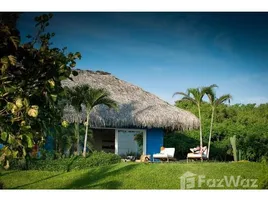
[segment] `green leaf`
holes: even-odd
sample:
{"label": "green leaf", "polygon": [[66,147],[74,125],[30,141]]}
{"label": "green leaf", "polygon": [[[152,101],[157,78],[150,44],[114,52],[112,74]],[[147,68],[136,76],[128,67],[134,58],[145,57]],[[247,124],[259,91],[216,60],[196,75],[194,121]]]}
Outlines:
{"label": "green leaf", "polygon": [[23,134],[22,139],[23,137],[22,142],[23,140],[23,146],[26,146],[28,148],[32,148],[33,146],[33,138],[32,140],[33,137],[31,133],[25,133],[27,134]]}
{"label": "green leaf", "polygon": [[9,62],[9,58],[5,56],[6,57],[2,57],[0,61],[2,64],[8,64]]}
{"label": "green leaf", "polygon": [[18,48],[19,42],[20,42],[18,37],[16,36],[11,36],[10,39],[16,49]]}
{"label": "green leaf", "polygon": [[19,151],[13,151],[12,153],[12,157],[15,158],[17,158],[18,152]]}
{"label": "green leaf", "polygon": [[23,157],[25,157],[27,154],[25,148],[22,149],[23,153]]}
{"label": "green leaf", "polygon": [[50,95],[53,101],[55,102],[57,99],[57,95],[53,94]]}
{"label": "green leaf", "polygon": [[7,141],[8,135],[8,133],[4,132],[2,132],[1,135],[1,140],[6,141]]}
{"label": "green leaf", "polygon": [[10,110],[11,110],[17,106],[13,103],[9,102],[7,104],[7,109]]}
{"label": "green leaf", "polygon": [[76,71],[72,71],[72,75],[75,76],[79,75],[78,74],[78,72]]}
{"label": "green leaf", "polygon": [[6,156],[10,156],[12,153],[10,149],[8,148],[6,148],[5,152]]}
{"label": "green leaf", "polygon": [[81,55],[79,52],[76,52],[74,57],[80,59],[81,59],[82,56]]}
{"label": "green leaf", "polygon": [[72,68],[76,66],[76,62],[72,62],[70,65],[71,68],[72,66]]}
{"label": "green leaf", "polygon": [[24,97],[23,104],[26,108],[29,107],[29,101],[25,98]]}
{"label": "green leaf", "polygon": [[15,66],[17,61],[16,57],[12,55],[9,55],[8,58],[11,64],[11,65]]}

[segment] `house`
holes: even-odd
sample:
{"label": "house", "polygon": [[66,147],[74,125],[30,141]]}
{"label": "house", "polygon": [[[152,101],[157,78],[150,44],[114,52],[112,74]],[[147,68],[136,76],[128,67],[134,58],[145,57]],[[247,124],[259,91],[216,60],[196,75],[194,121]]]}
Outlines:
{"label": "house", "polygon": [[[137,155],[146,154],[144,155],[158,153],[163,145],[163,139],[165,130],[173,131],[178,130],[185,130],[194,129],[199,127],[199,120],[196,116],[189,112],[171,105],[152,94],[134,85],[119,79],[109,73],[100,71],[81,70],[77,70],[78,75],[72,77],[73,81],[69,80],[62,81],[63,86],[72,87],[81,84],[86,84],[96,88],[104,88],[110,92],[112,99],[118,102],[119,106],[119,110],[109,109],[103,105],[99,105],[92,110],[90,117],[90,126],[93,130],[94,146],[96,150],[102,150],[108,152],[112,152],[121,155],[133,154]],[[64,113],[64,119],[70,122],[74,122],[76,118],[75,110],[71,107],[66,107]],[[86,122],[86,114],[83,108],[81,119],[81,123]]]}

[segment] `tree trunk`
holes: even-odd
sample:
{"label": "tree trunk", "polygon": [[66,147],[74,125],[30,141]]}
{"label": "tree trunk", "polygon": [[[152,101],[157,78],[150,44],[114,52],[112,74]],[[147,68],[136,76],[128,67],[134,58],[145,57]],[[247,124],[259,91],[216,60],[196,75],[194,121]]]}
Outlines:
{"label": "tree trunk", "polygon": [[77,155],[81,154],[80,153],[80,147],[79,136],[80,138],[79,133],[79,124],[78,120],[75,124],[75,134],[77,138]]}
{"label": "tree trunk", "polygon": [[202,136],[202,127],[201,112],[200,105],[198,105],[198,109],[200,124],[200,147],[201,157],[201,161],[203,161],[202,152],[203,154],[202,149],[203,145]]}
{"label": "tree trunk", "polygon": [[209,160],[210,150],[211,141],[212,133],[213,126],[214,114],[214,108],[212,108],[211,122],[210,127],[210,132],[209,137],[208,148],[207,157]]}
{"label": "tree trunk", "polygon": [[83,152],[83,156],[86,157],[86,150],[87,140],[88,130],[89,120],[89,116],[90,112],[87,112],[87,116],[86,127],[85,136],[84,145]]}

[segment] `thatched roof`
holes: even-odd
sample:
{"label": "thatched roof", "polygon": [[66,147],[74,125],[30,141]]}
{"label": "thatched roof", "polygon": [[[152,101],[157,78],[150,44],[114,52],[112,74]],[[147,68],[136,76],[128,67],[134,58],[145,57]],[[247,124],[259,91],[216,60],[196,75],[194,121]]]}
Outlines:
{"label": "thatched roof", "polygon": [[[72,77],[73,81],[69,80],[65,80],[62,82],[63,86],[72,87],[79,84],[88,84],[92,87],[97,88],[104,88],[110,92],[112,99],[118,102],[119,106],[118,112],[103,105],[95,107],[90,116],[90,127],[104,127],[121,128],[125,127],[132,128],[162,128],[172,130],[185,130],[194,129],[199,127],[199,120],[196,116],[189,112],[171,105],[152,94],[136,86],[115,77],[109,73],[97,71],[95,72],[87,70],[78,70],[78,76]],[[75,110],[69,107],[65,109],[64,118],[69,121],[72,122],[76,120]],[[85,121],[85,111],[82,112],[82,120]]]}

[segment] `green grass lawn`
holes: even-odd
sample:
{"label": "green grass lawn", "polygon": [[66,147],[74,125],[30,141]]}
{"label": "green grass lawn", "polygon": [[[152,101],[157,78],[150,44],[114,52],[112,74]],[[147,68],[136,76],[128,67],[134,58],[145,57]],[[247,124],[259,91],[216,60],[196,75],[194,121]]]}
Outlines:
{"label": "green grass lawn", "polygon": [[[245,181],[237,187],[230,185],[230,187],[224,186],[225,189],[257,189],[261,187],[261,185],[265,178],[267,179],[268,169],[267,165],[259,163],[246,162],[236,163],[199,163],[153,163],[123,163],[102,167],[95,167],[91,169],[67,172],[60,172],[38,171],[33,170],[27,171],[1,171],[0,181],[4,182],[4,188],[9,189],[177,189],[181,188],[180,177],[186,172],[190,172],[199,175],[206,176],[201,180],[206,181],[200,185],[202,186],[198,188],[198,177],[195,178],[195,189],[206,189],[210,187],[206,184],[213,184],[213,181],[205,182],[209,179],[222,179],[226,176],[234,176],[235,180],[240,175],[240,182],[244,179],[250,179],[249,184]],[[252,183],[251,179],[257,179],[258,188],[251,188]],[[221,189],[224,187],[218,187]]]}

